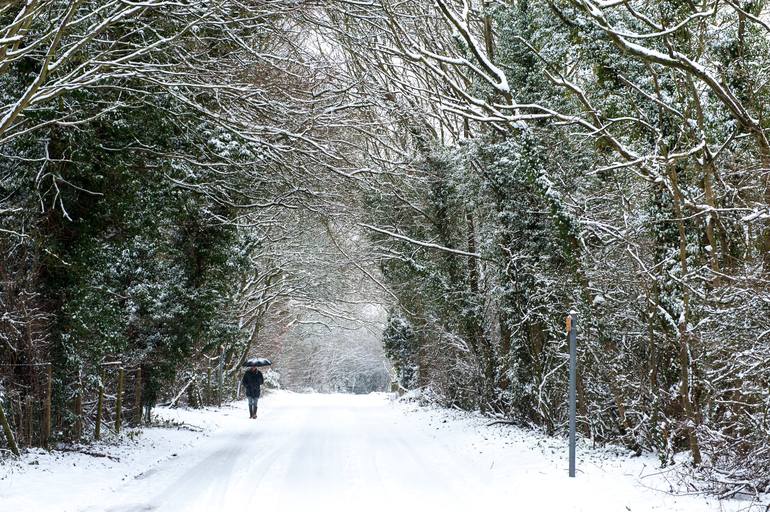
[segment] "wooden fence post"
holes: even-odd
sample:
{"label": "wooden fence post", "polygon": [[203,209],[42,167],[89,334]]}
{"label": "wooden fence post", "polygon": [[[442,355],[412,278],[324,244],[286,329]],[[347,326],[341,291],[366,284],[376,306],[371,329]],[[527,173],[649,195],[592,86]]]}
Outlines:
{"label": "wooden fence post", "polygon": [[119,434],[121,426],[122,404],[124,381],[124,368],[121,366],[119,369],[118,382],[118,386],[116,398],[116,406],[115,429],[116,433]]}
{"label": "wooden fence post", "polygon": [[212,405],[214,401],[211,380],[211,363],[208,359],[207,372],[206,397],[206,405]]}
{"label": "wooden fence post", "polygon": [[219,345],[219,349],[218,378],[218,388],[217,397],[218,407],[222,406],[223,397],[224,377],[224,359],[225,353],[223,345]]}
{"label": "wooden fence post", "polygon": [[14,438],[13,433],[6,417],[0,396],[0,424],[1,424],[7,441],[12,453],[18,457],[20,454],[18,447]]}
{"label": "wooden fence post", "polygon": [[136,425],[140,425],[142,417],[142,371],[140,366],[136,371],[134,391],[135,401],[134,421]]}
{"label": "wooden fence post", "polygon": [[18,420],[16,423],[16,427],[17,445],[21,445],[24,443],[25,435],[26,416],[24,407],[25,403],[22,398],[22,395],[20,394],[17,400],[18,416]]}
{"label": "wooden fence post", "polygon": [[79,379],[76,398],[75,401],[75,417],[76,415],[75,424],[75,441],[78,442],[82,439],[83,421],[83,399],[82,401],[83,389],[82,377],[79,373]]}
{"label": "wooden fence post", "polygon": [[47,369],[47,376],[46,393],[44,405],[43,431],[42,442],[43,447],[48,448],[51,433],[52,413],[51,407],[52,397],[52,366],[49,362]]}
{"label": "wooden fence post", "polygon": [[103,407],[104,393],[104,370],[101,368],[100,373],[98,391],[97,407],[95,425],[95,429],[94,434],[95,440],[100,440],[101,436],[101,427]]}
{"label": "wooden fence post", "polygon": [[26,411],[26,415],[25,436],[27,447],[32,446],[33,440],[33,415],[32,396],[28,394],[26,398],[25,407]]}

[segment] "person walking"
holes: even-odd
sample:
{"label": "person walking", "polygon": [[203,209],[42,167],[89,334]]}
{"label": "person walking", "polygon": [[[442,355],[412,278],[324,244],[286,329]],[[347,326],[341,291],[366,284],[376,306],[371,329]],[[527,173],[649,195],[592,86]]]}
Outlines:
{"label": "person walking", "polygon": [[260,396],[260,390],[261,386],[264,382],[264,377],[257,367],[250,367],[244,374],[242,378],[242,385],[244,386],[248,402],[251,420],[257,418],[257,412],[258,400]]}

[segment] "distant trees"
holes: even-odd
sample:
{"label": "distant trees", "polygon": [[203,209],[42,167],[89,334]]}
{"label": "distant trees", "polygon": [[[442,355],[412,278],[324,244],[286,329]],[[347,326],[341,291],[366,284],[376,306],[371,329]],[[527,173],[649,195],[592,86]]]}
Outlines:
{"label": "distant trees", "polygon": [[254,341],[252,348],[277,362],[283,388],[299,391],[310,389],[321,392],[343,392],[366,393],[386,390],[391,380],[380,337],[390,296],[375,281],[381,280],[376,261],[370,256],[371,245],[359,228],[342,218],[319,218],[309,212],[293,211],[283,213],[281,224],[286,236],[273,249],[271,260],[281,268],[280,283],[274,288],[279,291],[263,319],[258,337]]}

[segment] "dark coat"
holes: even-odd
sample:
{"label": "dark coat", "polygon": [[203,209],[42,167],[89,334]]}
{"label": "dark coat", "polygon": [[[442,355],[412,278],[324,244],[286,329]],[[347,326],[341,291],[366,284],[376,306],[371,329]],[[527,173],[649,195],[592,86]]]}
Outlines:
{"label": "dark coat", "polygon": [[260,387],[264,382],[263,374],[257,370],[256,372],[249,370],[244,373],[242,380],[242,384],[245,389],[246,395],[250,397],[260,397]]}

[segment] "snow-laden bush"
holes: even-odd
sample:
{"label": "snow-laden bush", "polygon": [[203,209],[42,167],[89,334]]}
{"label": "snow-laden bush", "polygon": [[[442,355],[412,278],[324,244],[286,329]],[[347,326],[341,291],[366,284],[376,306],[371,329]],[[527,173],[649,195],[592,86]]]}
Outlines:
{"label": "snow-laden bush", "polygon": [[281,377],[281,373],[271,368],[270,368],[263,372],[264,382],[264,386],[270,389],[281,389],[280,379]]}

